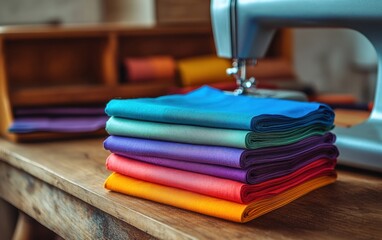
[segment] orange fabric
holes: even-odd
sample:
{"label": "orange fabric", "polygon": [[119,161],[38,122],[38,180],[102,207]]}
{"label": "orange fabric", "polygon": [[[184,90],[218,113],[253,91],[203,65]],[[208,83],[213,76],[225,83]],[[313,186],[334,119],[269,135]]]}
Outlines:
{"label": "orange fabric", "polygon": [[175,62],[173,58],[169,56],[152,56],[154,57],[138,58],[126,58],[124,62],[127,75],[127,81],[132,83],[145,82],[151,82],[155,81],[160,82],[169,82],[174,81],[175,77]]}
{"label": "orange fabric", "polygon": [[175,77],[175,61],[170,57],[160,56],[162,57],[154,57],[150,58],[151,67],[152,67],[154,73],[154,77],[155,75],[157,79],[174,79]]}
{"label": "orange fabric", "polygon": [[248,204],[240,204],[187,191],[139,180],[116,173],[112,173],[105,182],[104,187],[109,190],[129,195],[146,199],[203,214],[220,218],[236,222],[246,222],[287,204],[292,201],[316,189],[332,183],[336,180],[336,176],[324,176],[316,178],[301,184],[291,189],[273,197],[257,201],[252,202]]}

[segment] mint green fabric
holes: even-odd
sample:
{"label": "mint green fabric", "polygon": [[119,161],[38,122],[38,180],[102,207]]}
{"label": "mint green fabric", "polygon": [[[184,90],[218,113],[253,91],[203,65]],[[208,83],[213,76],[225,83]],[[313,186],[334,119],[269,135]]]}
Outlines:
{"label": "mint green fabric", "polygon": [[115,135],[151,139],[188,143],[194,144],[211,145],[223,146],[240,148],[253,149],[265,147],[278,146],[294,143],[307,137],[315,135],[322,135],[332,128],[318,124],[287,131],[268,133],[256,133],[251,131],[227,129],[175,124],[141,121],[115,117],[111,117],[106,124],[106,130],[111,135]]}

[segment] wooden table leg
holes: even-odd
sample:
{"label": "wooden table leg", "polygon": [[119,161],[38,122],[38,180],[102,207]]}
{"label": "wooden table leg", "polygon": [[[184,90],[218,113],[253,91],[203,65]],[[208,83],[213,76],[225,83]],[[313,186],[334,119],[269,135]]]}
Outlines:
{"label": "wooden table leg", "polygon": [[28,240],[32,239],[31,234],[32,236],[32,219],[24,213],[20,212],[19,215],[16,226],[13,236],[12,240]]}

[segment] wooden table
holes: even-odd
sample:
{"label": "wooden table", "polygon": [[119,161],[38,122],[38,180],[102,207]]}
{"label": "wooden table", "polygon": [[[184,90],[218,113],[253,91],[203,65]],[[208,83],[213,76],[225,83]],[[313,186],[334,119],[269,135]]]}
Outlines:
{"label": "wooden table", "polygon": [[109,174],[104,165],[108,152],[102,149],[102,139],[82,140],[27,144],[16,144],[0,139],[0,196],[44,225],[66,239],[149,239],[153,238],[168,239],[318,239],[382,239],[382,177],[368,172],[357,173],[347,169],[339,170],[339,178],[336,183],[313,192],[284,207],[245,224],[234,223],[152,202],[107,191],[103,187],[103,182]]}

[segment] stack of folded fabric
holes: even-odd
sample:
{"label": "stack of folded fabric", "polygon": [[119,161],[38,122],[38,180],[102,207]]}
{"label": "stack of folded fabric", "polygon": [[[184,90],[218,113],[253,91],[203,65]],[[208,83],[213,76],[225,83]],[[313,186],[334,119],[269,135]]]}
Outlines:
{"label": "stack of folded fabric", "polygon": [[105,111],[110,117],[105,128],[111,136],[105,140],[104,147],[112,152],[106,163],[107,168],[113,172],[106,180],[105,187],[110,190],[237,222],[246,222],[286,204],[313,190],[334,182],[336,178],[335,166],[338,150],[334,145],[335,137],[330,131],[333,127],[334,113],[330,108],[322,104],[232,95],[209,87],[203,87],[185,95],[173,95],[156,98],[121,100],[110,100]]}

